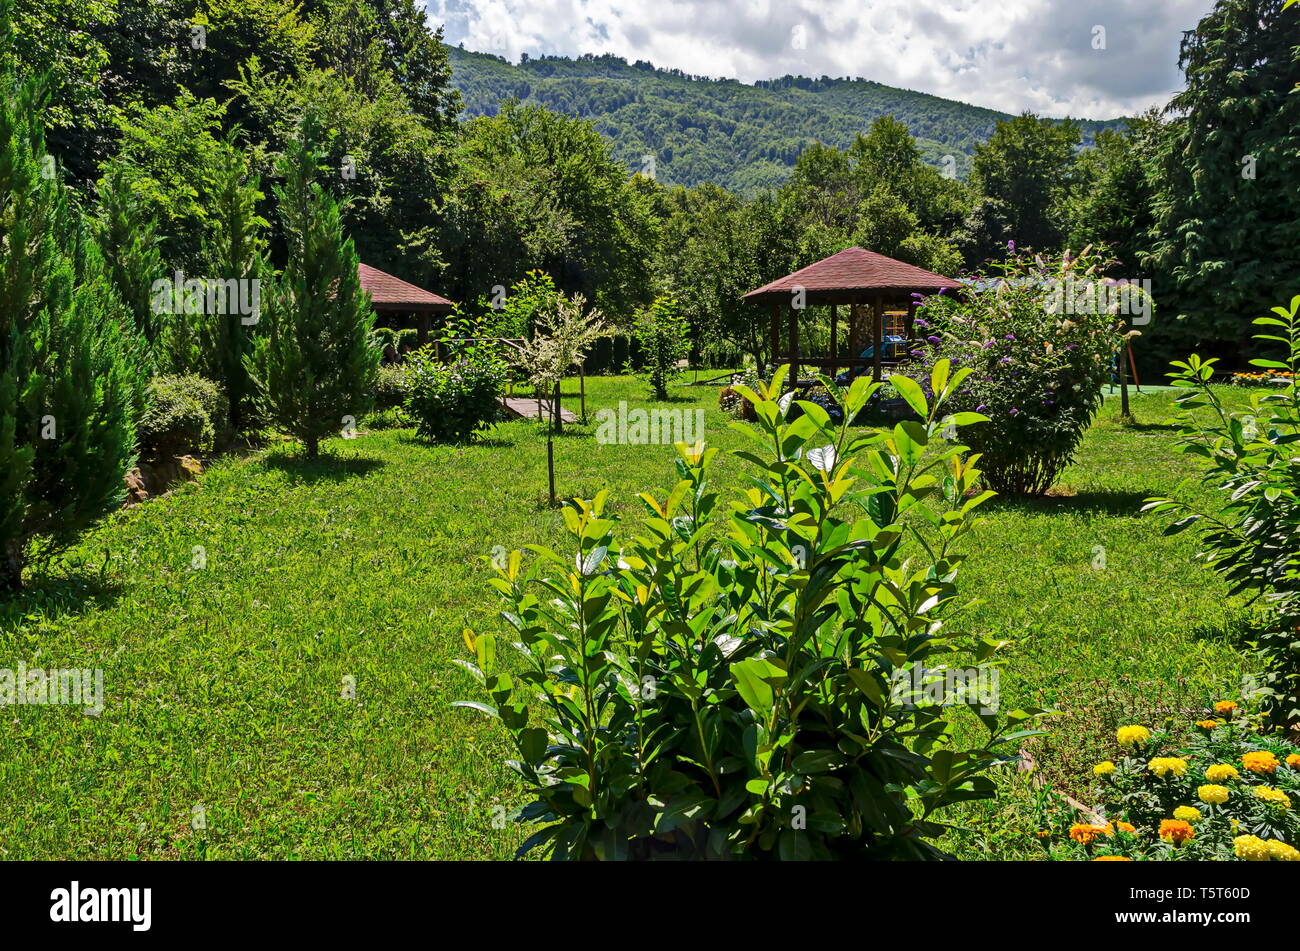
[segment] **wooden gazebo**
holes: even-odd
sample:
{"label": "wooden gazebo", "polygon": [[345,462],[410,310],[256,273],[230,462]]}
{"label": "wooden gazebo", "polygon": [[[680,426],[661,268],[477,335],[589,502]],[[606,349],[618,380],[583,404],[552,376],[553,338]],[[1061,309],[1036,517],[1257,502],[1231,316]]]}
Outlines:
{"label": "wooden gazebo", "polygon": [[[959,288],[958,281],[859,247],[851,247],[743,295],[745,299],[770,306],[772,363],[789,362],[788,385],[797,387],[800,365],[819,367],[832,376],[838,368],[872,365],[873,379],[880,381],[886,308],[906,310],[905,327],[907,340],[913,339],[913,321],[917,302],[913,294],[926,295]],[[803,306],[830,305],[830,331],[829,356],[822,359],[800,355],[798,311]],[[855,326],[859,328],[864,307],[871,313],[871,358],[860,358],[856,352],[839,353],[837,328],[839,304],[849,307],[850,344]],[[780,355],[781,307],[787,307],[788,353]]]}
{"label": "wooden gazebo", "polygon": [[377,313],[414,315],[417,323],[417,341],[419,346],[424,346],[429,335],[431,315],[451,313],[454,305],[451,301],[361,262],[359,266],[359,277],[362,288],[370,294],[373,308]]}

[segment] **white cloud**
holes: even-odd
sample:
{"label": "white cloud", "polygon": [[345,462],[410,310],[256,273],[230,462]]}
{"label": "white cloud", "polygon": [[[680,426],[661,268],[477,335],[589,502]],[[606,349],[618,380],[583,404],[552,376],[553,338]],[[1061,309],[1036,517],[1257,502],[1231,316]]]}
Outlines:
{"label": "white cloud", "polygon": [[1180,36],[1210,10],[1213,0],[938,0],[560,0],[426,0],[430,25],[445,24],[447,42],[517,60],[520,55],[610,53],[702,75],[733,77],[748,82],[787,74],[855,76],[1011,112],[1028,109],[1049,115],[1108,118],[1165,103],[1182,82],[1176,63]]}

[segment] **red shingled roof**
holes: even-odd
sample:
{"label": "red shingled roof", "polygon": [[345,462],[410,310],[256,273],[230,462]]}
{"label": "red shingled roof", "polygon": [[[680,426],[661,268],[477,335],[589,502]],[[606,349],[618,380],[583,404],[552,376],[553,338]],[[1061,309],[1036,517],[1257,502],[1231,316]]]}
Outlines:
{"label": "red shingled roof", "polygon": [[810,299],[834,293],[843,302],[855,292],[902,291],[936,292],[942,288],[958,288],[957,281],[874,252],[853,246],[746,294],[744,299],[755,299],[768,296],[789,296],[796,286],[804,288]]}
{"label": "red shingled roof", "polygon": [[381,311],[426,312],[447,312],[453,308],[452,302],[438,295],[422,289],[387,273],[362,263],[359,266],[359,276],[362,287],[370,294],[374,308]]}

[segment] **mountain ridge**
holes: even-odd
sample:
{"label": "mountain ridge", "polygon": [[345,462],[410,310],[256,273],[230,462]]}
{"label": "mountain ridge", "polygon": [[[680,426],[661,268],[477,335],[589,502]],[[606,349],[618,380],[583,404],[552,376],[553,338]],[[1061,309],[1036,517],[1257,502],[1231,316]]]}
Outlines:
{"label": "mountain ridge", "polygon": [[[908,125],[928,163],[966,178],[975,145],[987,140],[998,122],[1013,117],[1008,113],[861,78],[785,76],[746,84],[736,79],[699,76],[609,54],[525,57],[516,65],[498,55],[448,46],[455,87],[461,92],[467,117],[495,114],[502,99],[515,98],[590,120],[612,142],[615,156],[633,169],[643,169],[652,156],[655,178],[666,184],[696,185],[708,181],[746,194],[781,183],[801,151],[813,142],[844,148],[878,116],[891,115]],[[1079,125],[1086,146],[1101,129],[1123,127],[1124,117],[1108,120],[1073,120]]]}

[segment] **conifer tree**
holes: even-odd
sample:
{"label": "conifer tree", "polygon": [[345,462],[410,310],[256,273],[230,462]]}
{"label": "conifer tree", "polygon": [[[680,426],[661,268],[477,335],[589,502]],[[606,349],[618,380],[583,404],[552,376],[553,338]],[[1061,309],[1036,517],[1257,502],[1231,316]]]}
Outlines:
{"label": "conifer tree", "polygon": [[[33,554],[47,556],[71,544],[82,530],[113,508],[125,494],[123,478],[135,455],[134,421],[143,404],[143,356],[121,302],[106,276],[106,265],[80,216],[71,208],[47,158],[39,121],[40,97],[37,84],[0,75],[0,590],[17,590],[22,584],[24,568]],[[0,45],[9,40],[5,6],[0,6]]]}
{"label": "conifer tree", "polygon": [[132,191],[123,167],[118,166],[100,182],[98,191],[99,213],[95,229],[98,242],[107,270],[107,276],[133,319],[136,329],[144,338],[151,350],[156,348],[164,328],[165,314],[158,313],[154,303],[152,290],[155,281],[166,278],[166,268],[160,252],[156,223],[149,219]]}
{"label": "conifer tree", "polygon": [[316,457],[321,439],[340,431],[371,406],[382,351],[374,332],[374,317],[368,296],[360,287],[359,260],[352,240],[344,235],[339,206],[315,180],[319,162],[313,124],[308,120],[280,163],[284,186],[275,188],[287,247],[287,264],[267,294],[264,309],[265,336],[258,337],[248,367],[255,378],[269,418],[304,443],[308,457]]}
{"label": "conifer tree", "polygon": [[[245,361],[253,354],[253,341],[261,316],[261,283],[266,270],[264,227],[268,223],[257,214],[257,203],[263,198],[257,175],[250,175],[245,157],[231,145],[225,154],[212,188],[213,224],[204,244],[210,269],[209,280],[219,282],[226,290],[224,305],[206,316],[202,338],[203,374],[221,385],[229,402],[229,430],[237,436],[249,427],[254,389]],[[237,292],[240,308],[229,297]]]}

